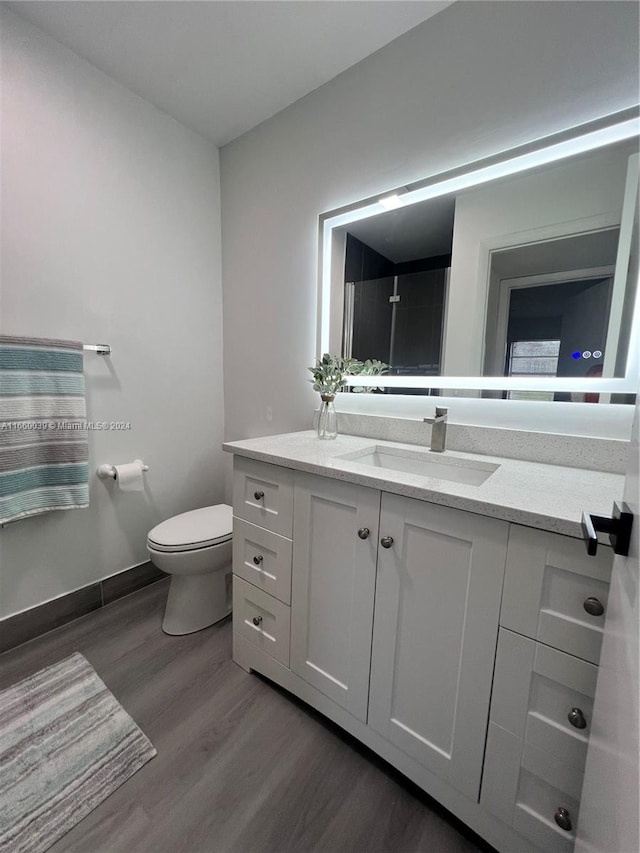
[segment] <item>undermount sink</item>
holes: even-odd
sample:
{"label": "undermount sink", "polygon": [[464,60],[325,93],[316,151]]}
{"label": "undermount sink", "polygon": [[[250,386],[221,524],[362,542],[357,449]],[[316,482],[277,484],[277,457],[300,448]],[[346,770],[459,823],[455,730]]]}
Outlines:
{"label": "undermount sink", "polygon": [[369,467],[409,473],[436,479],[476,486],[483,484],[500,466],[496,464],[472,460],[467,460],[456,457],[435,457],[428,451],[398,448],[377,445],[361,450],[341,455],[334,458]]}

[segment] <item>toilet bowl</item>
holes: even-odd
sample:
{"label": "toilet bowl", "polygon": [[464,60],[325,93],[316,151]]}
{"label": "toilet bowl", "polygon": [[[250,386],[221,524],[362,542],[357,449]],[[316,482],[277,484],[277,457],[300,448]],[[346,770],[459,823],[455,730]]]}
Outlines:
{"label": "toilet bowl", "polygon": [[147,548],[151,561],[156,567],[172,576],[162,627],[165,633],[172,635],[189,634],[209,626],[225,617],[231,610],[232,507],[221,504],[182,513],[159,524],[150,531],[147,538]]}

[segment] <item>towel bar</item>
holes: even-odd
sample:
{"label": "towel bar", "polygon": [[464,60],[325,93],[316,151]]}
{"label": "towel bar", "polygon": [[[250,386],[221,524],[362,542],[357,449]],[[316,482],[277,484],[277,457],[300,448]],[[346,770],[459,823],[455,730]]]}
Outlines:
{"label": "towel bar", "polygon": [[94,352],[99,355],[107,356],[111,355],[111,346],[106,344],[83,344],[83,351],[90,351]]}

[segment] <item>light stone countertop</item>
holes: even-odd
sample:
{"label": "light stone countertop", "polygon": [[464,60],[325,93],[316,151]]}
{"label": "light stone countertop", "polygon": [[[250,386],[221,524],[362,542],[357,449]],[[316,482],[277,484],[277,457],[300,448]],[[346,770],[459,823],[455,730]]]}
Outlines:
{"label": "light stone countertop", "polygon": [[[334,440],[318,440],[313,430],[224,443],[223,450],[261,461],[370,487],[389,492],[578,538],[582,537],[580,522],[582,511],[611,516],[613,500],[622,500],[624,480],[622,475],[449,450],[441,454],[430,453],[426,447],[341,434]],[[379,468],[335,457],[360,451],[376,446],[396,448],[412,452],[421,451],[435,462],[445,459],[482,463],[479,468],[491,463],[501,466],[481,485],[467,485],[417,474]]]}

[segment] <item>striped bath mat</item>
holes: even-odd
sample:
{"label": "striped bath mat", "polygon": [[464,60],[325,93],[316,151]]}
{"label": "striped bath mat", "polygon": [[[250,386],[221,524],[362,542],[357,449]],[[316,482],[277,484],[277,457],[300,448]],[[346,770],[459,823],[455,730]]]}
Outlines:
{"label": "striped bath mat", "polygon": [[85,507],[89,504],[88,481],[88,449],[82,344],[78,342],[8,336],[0,336],[0,524],[47,511]]}
{"label": "striped bath mat", "polygon": [[78,652],[69,657],[0,692],[0,852],[5,853],[39,853],[46,850],[156,754],[155,748],[102,682],[86,659]]}

